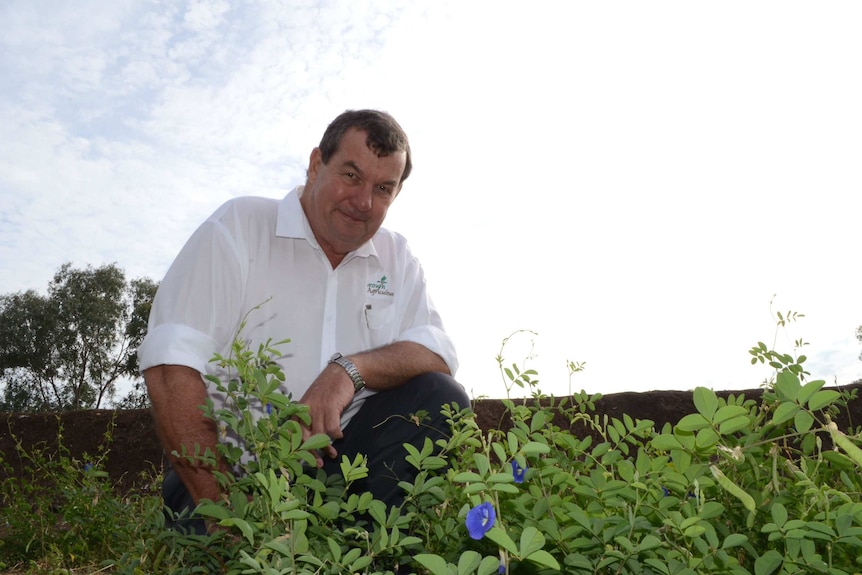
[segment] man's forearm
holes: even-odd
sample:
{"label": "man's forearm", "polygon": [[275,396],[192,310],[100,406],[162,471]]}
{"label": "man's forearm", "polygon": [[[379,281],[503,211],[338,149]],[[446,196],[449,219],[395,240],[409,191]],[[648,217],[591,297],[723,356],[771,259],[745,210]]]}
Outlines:
{"label": "man's forearm", "polygon": [[351,359],[366,382],[368,388],[377,391],[399,386],[416,376],[430,372],[438,372],[450,374],[448,366],[441,357],[424,346],[413,342],[396,342],[376,349],[349,355]]}
{"label": "man's forearm", "polygon": [[206,402],[206,391],[199,373],[190,367],[172,365],[160,365],[148,369],[143,373],[152,405],[152,410],[158,436],[176,471],[196,503],[203,499],[218,500],[220,491],[211,467],[182,457],[176,458],[171,453],[194,455],[196,447],[202,455],[208,448],[216,453],[217,429],[214,421],[206,417],[200,408]]}

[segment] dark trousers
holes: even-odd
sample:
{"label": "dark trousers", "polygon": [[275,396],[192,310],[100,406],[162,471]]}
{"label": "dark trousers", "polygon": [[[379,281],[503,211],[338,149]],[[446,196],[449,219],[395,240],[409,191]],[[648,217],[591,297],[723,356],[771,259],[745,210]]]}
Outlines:
{"label": "dark trousers", "polygon": [[[350,490],[357,493],[368,491],[388,505],[399,505],[403,500],[403,492],[398,486],[399,481],[412,481],[418,471],[404,459],[406,454],[403,444],[408,442],[421,451],[425,438],[429,437],[432,441],[449,436],[450,431],[444,417],[440,413],[442,405],[454,402],[461,408],[470,406],[469,399],[461,386],[451,376],[434,372],[420,375],[397,388],[376,394],[366,399],[364,404],[344,430],[344,437],[332,443],[338,453],[337,459],[324,459],[324,470],[329,474],[339,474],[341,457],[346,455],[351,461],[360,453],[367,455],[368,477],[355,483]],[[417,423],[411,416],[423,411],[427,413],[426,418]]]}
{"label": "dark trousers", "polygon": [[[434,440],[448,436],[450,430],[440,411],[442,406],[454,402],[461,408],[468,407],[471,401],[461,386],[450,376],[433,371],[413,378],[400,387],[369,396],[344,430],[344,437],[332,443],[339,455],[336,459],[324,459],[324,469],[327,474],[340,474],[341,456],[347,456],[351,461],[360,453],[367,455],[368,477],[353,484],[351,491],[356,492],[368,491],[388,505],[399,505],[403,500],[402,490],[397,486],[400,480],[411,482],[418,471],[405,460],[404,443],[409,443],[421,450],[426,436]],[[189,514],[195,505],[184,484],[172,469],[166,473],[162,488],[165,505],[174,512]],[[174,523],[169,520],[169,526],[182,528],[200,534],[206,533],[204,521],[194,518]],[[425,411],[428,415],[418,423],[411,416]]]}

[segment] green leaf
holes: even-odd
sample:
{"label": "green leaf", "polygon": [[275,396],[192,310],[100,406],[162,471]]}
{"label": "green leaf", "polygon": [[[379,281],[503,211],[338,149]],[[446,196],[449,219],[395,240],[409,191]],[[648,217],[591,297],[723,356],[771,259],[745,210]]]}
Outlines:
{"label": "green leaf", "polygon": [[653,438],[651,441],[652,447],[657,450],[668,451],[673,450],[682,449],[682,445],[676,437],[671,434],[663,434]]}
{"label": "green leaf", "polygon": [[727,405],[720,408],[712,419],[712,423],[715,425],[719,425],[724,422],[741,416],[748,417],[749,411],[746,407],[735,405]]}
{"label": "green leaf", "polygon": [[710,501],[703,503],[702,508],[699,514],[699,518],[706,520],[721,516],[725,511],[724,505],[714,501]]}
{"label": "green leaf", "polygon": [[729,435],[741,431],[749,426],[750,422],[748,415],[738,416],[726,421],[722,422],[719,427],[719,431],[721,435]]}
{"label": "green leaf", "polygon": [[484,491],[487,489],[487,485],[483,482],[476,482],[468,485],[464,488],[464,493],[468,495],[476,494]]}
{"label": "green leaf", "polygon": [[475,571],[481,562],[481,555],[475,551],[467,550],[462,553],[458,563],[457,570],[458,575],[467,575]]}
{"label": "green leaf", "polygon": [[289,546],[282,542],[277,540],[271,540],[263,543],[262,547],[266,548],[271,549],[277,553],[286,557],[292,556],[293,552]]}
{"label": "green leaf", "polygon": [[519,488],[511,482],[509,483],[499,483],[491,485],[490,489],[493,491],[496,491],[505,493],[516,494],[520,492]]}
{"label": "green leaf", "polygon": [[523,531],[520,538],[520,546],[519,555],[523,557],[529,556],[532,553],[543,548],[545,544],[545,537],[535,526],[528,526]]}
{"label": "green leaf", "polygon": [[498,557],[490,556],[485,556],[482,560],[477,571],[477,575],[488,575],[497,574],[499,569],[500,561]]}
{"label": "green leaf", "polygon": [[224,507],[215,503],[209,502],[207,503],[202,503],[196,507],[195,512],[198,514],[221,520],[230,518],[230,512]]}
{"label": "green leaf", "polygon": [[741,534],[735,533],[729,535],[726,537],[722,546],[722,549],[727,549],[741,545],[748,541],[748,536]]}
{"label": "green leaf", "polygon": [[[695,439],[694,435],[690,434],[686,434],[685,432],[677,433],[675,431],[674,435],[681,444],[683,450],[692,451],[695,447]],[[683,468],[680,468],[678,462],[676,465],[679,470],[683,472]],[[680,453],[686,453],[684,451]]]}
{"label": "green leaf", "polygon": [[661,539],[660,539],[654,535],[648,534],[641,540],[637,548],[638,552],[642,552],[659,547],[661,544]]}
{"label": "green leaf", "polygon": [[773,415],[772,423],[775,425],[779,425],[795,417],[800,408],[797,404],[790,402],[786,402],[779,404]]}
{"label": "green leaf", "polygon": [[676,428],[683,431],[694,432],[709,426],[711,422],[702,415],[698,413],[699,414],[690,414],[685,416],[677,423]]}
{"label": "green leaf", "polygon": [[780,503],[774,503],[771,508],[771,513],[773,520],[778,527],[782,526],[786,523],[788,518],[788,514],[786,509],[784,505]]}
{"label": "green leaf", "polygon": [[696,446],[699,448],[704,449],[712,447],[719,443],[720,438],[717,432],[711,428],[705,428],[698,431],[696,438]]}
{"label": "green leaf", "polygon": [[811,428],[815,420],[813,416],[808,411],[800,410],[796,415],[794,421],[794,426],[798,433],[807,433]]}
{"label": "green leaf", "polygon": [[251,546],[254,544],[254,537],[253,530],[250,524],[241,518],[231,517],[220,521],[219,525],[226,527],[237,527],[242,533]]}
{"label": "green leaf", "polygon": [[342,555],[341,548],[335,540],[328,536],[327,540],[327,544],[329,548],[330,554],[335,562],[340,562]]}
{"label": "green leaf", "polygon": [[550,448],[547,444],[531,441],[522,446],[521,451],[525,456],[531,456],[543,454],[546,454],[550,452]]}
{"label": "green leaf", "polygon": [[556,559],[546,551],[542,550],[538,550],[526,557],[525,559],[557,571],[562,570]]}
{"label": "green leaf", "polygon": [[805,404],[811,397],[815,393],[821,389],[825,384],[825,380],[815,380],[817,381],[812,381],[805,384],[800,391],[797,400],[800,404]]}
{"label": "green leaf", "polygon": [[478,482],[483,480],[482,476],[474,472],[470,471],[465,471],[458,473],[453,477],[452,476],[452,481],[458,483],[465,483]]}
{"label": "green leaf", "polygon": [[487,475],[489,471],[490,467],[490,463],[488,457],[481,453],[474,453],[473,456],[474,461],[474,465],[478,471],[480,475]]}
{"label": "green leaf", "polygon": [[509,450],[509,453],[514,454],[518,452],[518,448],[519,444],[517,435],[510,430],[507,434],[507,438]]}
{"label": "green leaf", "polygon": [[533,414],[530,423],[530,429],[531,433],[535,433],[541,431],[545,426],[547,422],[547,414],[543,411],[538,411]]}
{"label": "green leaf", "polygon": [[367,555],[359,557],[354,561],[350,563],[349,570],[350,573],[359,573],[364,572],[365,568],[370,565],[374,558],[373,556]]}
{"label": "green leaf", "polygon": [[774,387],[780,400],[794,402],[797,400],[801,387],[798,377],[789,371],[782,371],[778,373]]}
{"label": "green leaf", "polygon": [[755,561],[755,575],[769,575],[777,570],[781,565],[783,561],[783,556],[774,550],[769,550]]}
{"label": "green leaf", "polygon": [[704,387],[696,387],[693,393],[693,401],[697,411],[707,419],[712,419],[716,411],[718,404],[717,397],[713,391]]}
{"label": "green leaf", "polygon": [[[671,575],[667,565],[667,561],[653,558],[648,558],[644,560],[645,564],[649,565],[658,572],[667,575]],[[587,566],[587,569],[590,569],[592,565],[590,562]]]}
{"label": "green leaf", "polygon": [[508,457],[503,446],[498,442],[493,442],[491,445],[494,452],[498,460],[502,462],[508,460]]}
{"label": "green leaf", "polygon": [[692,516],[694,517],[689,517],[680,522],[678,526],[679,529],[684,530],[693,525],[698,524],[702,519],[698,516]]}
{"label": "green leaf", "polygon": [[508,534],[499,527],[495,525],[484,536],[513,555],[518,555],[518,551],[514,541],[510,538]]}
{"label": "green leaf", "polygon": [[414,559],[434,575],[448,575],[449,571],[446,561],[438,555],[432,554],[416,554]]}
{"label": "green leaf", "polygon": [[487,477],[486,481],[491,484],[498,483],[512,483],[514,480],[512,473],[494,473]]}
{"label": "green leaf", "polygon": [[830,405],[840,397],[840,392],[833,390],[822,390],[814,394],[808,402],[808,408],[813,411],[821,410]]}

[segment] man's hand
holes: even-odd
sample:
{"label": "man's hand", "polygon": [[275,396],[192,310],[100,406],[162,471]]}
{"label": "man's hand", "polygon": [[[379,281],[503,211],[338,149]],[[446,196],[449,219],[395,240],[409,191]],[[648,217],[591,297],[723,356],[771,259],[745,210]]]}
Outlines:
{"label": "man's hand", "polygon": [[[341,416],[345,408],[352,402],[354,395],[354,388],[353,383],[344,369],[336,364],[330,364],[320,374],[298,402],[308,406],[311,423],[310,428],[303,425],[303,441],[316,434],[326,434],[333,440],[342,438],[343,434],[340,425]],[[332,459],[338,456],[337,452],[331,445],[323,450],[324,454]],[[322,467],[323,461],[321,455],[316,456],[318,467]]]}
{"label": "man's hand", "polygon": [[[436,371],[448,374],[450,369],[440,356],[417,343],[404,341],[390,344],[373,350],[352,354],[348,357],[356,366],[370,390],[379,391],[399,386],[413,377],[427,372]],[[344,368],[336,364],[329,364],[321,373],[298,402],[308,406],[311,423],[310,429],[303,426],[303,439],[307,440],[311,435],[322,433],[335,440],[343,437],[340,422],[342,413],[352,401],[354,396],[354,385]],[[327,457],[336,458],[338,452],[330,446],[322,451]],[[319,467],[323,465],[323,459],[318,455],[317,463]]]}

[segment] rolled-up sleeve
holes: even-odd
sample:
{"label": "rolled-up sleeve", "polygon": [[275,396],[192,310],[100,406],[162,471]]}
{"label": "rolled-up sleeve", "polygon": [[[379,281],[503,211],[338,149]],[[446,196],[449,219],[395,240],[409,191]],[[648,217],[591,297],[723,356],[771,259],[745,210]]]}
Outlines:
{"label": "rolled-up sleeve", "polygon": [[138,354],[141,371],[159,365],[180,365],[190,367],[201,373],[206,373],[206,365],[220,346],[215,340],[204,333],[180,324],[160,324],[149,330],[146,338],[138,350]]}

